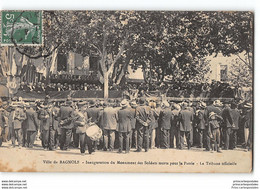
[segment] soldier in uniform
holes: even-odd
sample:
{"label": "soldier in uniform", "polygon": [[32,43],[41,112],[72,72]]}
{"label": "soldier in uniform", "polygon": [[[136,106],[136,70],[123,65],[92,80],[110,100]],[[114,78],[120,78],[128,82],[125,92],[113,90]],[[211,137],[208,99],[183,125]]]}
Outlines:
{"label": "soldier in uniform", "polygon": [[25,108],[24,107],[22,103],[20,103],[16,106],[18,107],[15,107],[13,115],[11,122],[12,122],[12,144],[14,148],[15,146],[15,141],[18,140],[18,147],[21,148],[22,142],[22,122],[26,119],[26,115],[23,108]]}
{"label": "soldier in uniform", "polygon": [[59,124],[61,128],[61,134],[60,149],[63,150],[68,150],[72,135],[72,128],[74,127],[73,122],[73,114],[74,110],[72,107],[73,101],[69,98],[68,98],[63,106],[60,107],[60,117]]}

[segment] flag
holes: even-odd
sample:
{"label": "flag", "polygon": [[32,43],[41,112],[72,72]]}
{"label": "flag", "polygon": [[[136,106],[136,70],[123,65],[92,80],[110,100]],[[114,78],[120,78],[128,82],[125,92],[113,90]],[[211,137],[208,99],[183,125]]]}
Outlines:
{"label": "flag", "polygon": [[56,74],[57,70],[57,48],[56,48],[52,55],[51,59],[51,63],[50,72],[54,74]]}
{"label": "flag", "polygon": [[68,63],[67,70],[70,74],[74,74],[75,64],[75,54],[73,52],[69,52]]}
{"label": "flag", "polygon": [[29,60],[27,56],[25,55],[23,55],[21,59],[22,59],[22,68],[25,64],[26,66]]}
{"label": "flag", "polygon": [[89,68],[89,58],[87,55],[85,58],[84,56],[82,68],[86,70],[90,69]]}
{"label": "flag", "polygon": [[0,56],[2,57],[0,59],[1,69],[3,76],[11,75],[10,74],[10,67],[8,63],[8,47],[3,47],[3,51],[2,49],[1,54]]}
{"label": "flag", "polygon": [[13,51],[12,56],[11,64],[12,62],[11,66],[12,64],[11,71],[11,75],[14,76],[16,75],[17,71],[17,67],[15,59],[15,51]]}

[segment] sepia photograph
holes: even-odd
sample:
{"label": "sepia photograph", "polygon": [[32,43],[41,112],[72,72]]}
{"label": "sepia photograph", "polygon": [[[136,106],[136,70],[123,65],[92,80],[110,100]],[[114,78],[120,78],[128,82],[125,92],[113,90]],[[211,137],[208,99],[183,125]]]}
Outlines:
{"label": "sepia photograph", "polygon": [[1,10],[0,71],[0,172],[129,172],[178,173],[249,173],[253,172],[254,128],[254,12],[248,11],[181,11],[67,10]]}

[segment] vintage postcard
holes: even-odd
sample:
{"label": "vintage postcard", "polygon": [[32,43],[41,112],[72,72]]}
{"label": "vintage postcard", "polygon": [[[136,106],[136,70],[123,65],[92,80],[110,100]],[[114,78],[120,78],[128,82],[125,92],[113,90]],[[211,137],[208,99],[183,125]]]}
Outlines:
{"label": "vintage postcard", "polygon": [[248,11],[105,11],[8,10],[1,10],[0,47],[0,172],[143,172],[250,173],[253,169],[253,137],[254,133],[253,117],[254,14]]}

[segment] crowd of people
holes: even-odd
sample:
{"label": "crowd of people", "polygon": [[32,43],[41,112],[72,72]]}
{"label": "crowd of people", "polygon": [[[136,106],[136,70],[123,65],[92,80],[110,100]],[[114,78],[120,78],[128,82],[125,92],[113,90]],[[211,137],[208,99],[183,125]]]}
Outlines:
{"label": "crowd of people", "polygon": [[[180,149],[205,148],[205,151],[216,152],[220,153],[224,150],[232,150],[237,148],[239,142],[247,150],[252,150],[252,131],[253,123],[252,104],[248,102],[239,104],[235,101],[224,101],[216,100],[212,102],[193,102],[188,100],[181,102],[173,102],[157,98],[149,98],[141,97],[133,100],[123,99],[121,101],[112,99],[104,100],[83,100],[75,102],[70,96],[65,102],[57,102],[47,96],[43,102],[25,102],[20,98],[14,97],[8,106],[1,105],[0,120],[4,141],[11,140],[12,144],[10,147],[16,147],[18,141],[18,148],[26,147],[31,148],[35,148],[35,141],[38,135],[44,150],[54,150],[59,149],[67,151],[71,148],[79,148],[83,156],[87,150],[91,154],[97,150],[111,151],[118,150],[118,153],[129,153],[131,148],[134,148],[136,152],[147,151],[151,149],[159,148],[166,149],[173,148]],[[98,127],[101,132],[103,134],[95,139],[87,134],[87,130],[93,126]],[[237,132],[242,127],[244,135],[238,141]]]}
{"label": "crowd of people", "polygon": [[[164,94],[168,97],[181,97],[192,98],[196,97],[207,98],[233,98],[237,97],[237,90],[233,87],[232,87],[227,83],[217,81],[213,81],[211,84],[207,83],[182,83],[166,84],[165,82],[157,83],[130,83],[126,82],[122,85],[118,85],[114,84],[109,86],[109,90],[120,91],[130,96],[135,93],[139,95],[136,96],[142,96],[146,93],[156,92]],[[52,91],[80,91],[78,90],[85,91],[91,90],[98,91],[103,91],[103,86],[100,82],[92,83],[83,82],[79,81],[70,83],[65,80],[62,82],[57,83],[53,82],[46,84],[44,82],[32,83],[21,82],[20,90],[24,92],[29,92],[44,93],[48,94]]]}

